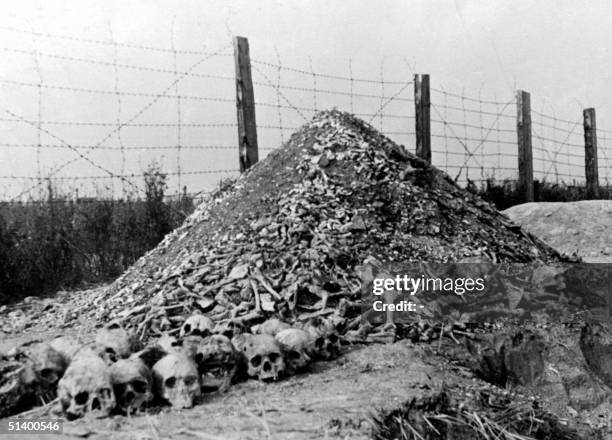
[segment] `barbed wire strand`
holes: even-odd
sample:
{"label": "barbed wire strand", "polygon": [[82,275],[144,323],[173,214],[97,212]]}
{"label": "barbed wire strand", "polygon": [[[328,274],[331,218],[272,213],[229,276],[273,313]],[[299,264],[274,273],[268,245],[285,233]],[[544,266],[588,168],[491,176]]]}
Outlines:
{"label": "barbed wire strand", "polygon": [[[485,134],[484,139],[483,137],[474,148],[473,150],[470,150],[467,145],[467,136],[464,136],[465,141],[459,138],[453,128],[444,121],[446,126],[447,124],[452,134],[464,149],[468,156],[464,164],[457,168],[460,170],[455,178],[455,182],[460,178],[461,173],[468,163],[469,159],[473,159],[477,164],[479,166],[483,166],[478,161],[474,159],[474,155],[481,147],[488,138],[489,134],[491,133],[496,122],[508,107],[514,100],[510,100],[504,105],[501,110],[498,109],[497,116],[493,122],[488,128]],[[435,110],[439,117],[443,119],[443,118],[438,109],[437,106],[432,103],[431,107]]]}
{"label": "barbed wire strand", "polygon": [[[31,83],[0,78],[0,82],[35,88],[38,92],[38,105],[36,117],[29,119],[9,109],[0,107],[10,118],[0,118],[1,121],[24,123],[36,128],[36,140],[34,144],[0,144],[11,148],[37,148],[37,176],[0,176],[3,179],[22,179],[36,181],[36,185],[20,193],[13,201],[43,184],[41,156],[44,149],[62,148],[72,151],[77,156],[52,169],[48,177],[60,180],[79,180],[110,179],[111,186],[116,178],[121,181],[123,197],[127,197],[127,186],[143,191],[128,179],[144,176],[137,173],[126,174],[126,152],[130,150],[153,150],[176,149],[176,171],[166,175],[177,176],[178,188],[177,196],[188,194],[185,186],[181,192],[182,160],[181,150],[186,149],[234,149],[234,146],[216,145],[183,145],[183,129],[189,127],[236,127],[235,123],[209,123],[189,124],[182,120],[182,100],[233,102],[233,99],[181,94],[179,84],[186,77],[228,80],[234,81],[234,77],[194,72],[197,67],[212,56],[232,56],[221,51],[184,51],[175,47],[175,17],[171,26],[171,49],[120,43],[113,38],[101,40],[47,34],[38,32],[12,29],[32,36],[33,50],[26,50],[4,47],[0,50],[27,55],[33,58],[39,81]],[[284,130],[297,127],[284,127],[283,109],[293,110],[306,121],[306,114],[320,110],[319,93],[348,97],[351,112],[355,111],[355,97],[378,100],[378,109],[373,113],[361,113],[356,116],[370,118],[370,124],[378,117],[381,132],[385,132],[385,118],[402,119],[415,119],[410,115],[402,115],[384,112],[389,104],[396,101],[414,102],[413,98],[400,96],[413,82],[385,81],[385,59],[381,59],[379,79],[354,78],[352,60],[349,58],[348,76],[314,72],[312,57],[308,57],[309,69],[300,69],[283,65],[277,49],[276,64],[252,59],[252,68],[265,80],[254,84],[274,90],[277,103],[255,102],[260,106],[275,107],[278,115],[278,126],[262,124],[257,128],[280,130],[281,143],[284,143]],[[442,88],[430,88],[434,94],[443,94],[442,107],[431,103],[438,119],[432,118],[432,124],[442,124],[442,134],[432,133],[432,137],[444,138],[444,150],[431,150],[444,156],[444,168],[458,170],[456,181],[465,171],[466,179],[470,179],[470,168],[480,168],[480,181],[486,180],[485,167],[491,163],[488,158],[497,157],[496,170],[516,172],[516,168],[504,167],[501,160],[518,156],[502,151],[502,145],[517,145],[503,133],[516,133],[516,130],[501,127],[502,120],[515,120],[514,116],[505,114],[505,110],[512,103],[499,101],[496,94],[493,100],[482,99],[482,84],[476,96],[467,96],[464,87],[459,94],[448,92]],[[536,141],[533,150],[538,153],[543,179],[554,173],[556,182],[567,177],[575,183],[577,159],[584,159],[584,146],[578,141],[572,142],[579,134],[575,132],[581,121],[557,118],[554,107],[548,115],[543,108],[539,111],[534,110],[533,136]],[[43,117],[43,93],[44,89],[111,95],[115,97],[117,105],[116,121],[45,121]],[[113,90],[92,89],[46,84],[42,74],[41,57],[112,67],[115,75]],[[40,37],[56,38],[91,44],[102,44],[113,49],[112,63],[104,60],[49,53],[40,50]],[[172,75],[172,83],[161,93],[146,93],[120,90],[120,69],[130,69]],[[133,146],[123,145],[122,129],[126,127],[163,127],[176,129],[176,145],[159,145]],[[109,133],[93,145],[77,145],[66,141],[47,128],[53,126],[89,126],[112,127]],[[172,55],[173,69],[119,62],[119,50],[128,48],[166,53]],[[138,118],[159,100],[168,98],[176,100],[176,123],[134,123]],[[97,149],[121,150],[122,163],[120,173],[116,173],[92,160],[89,155]],[[60,171],[82,159],[91,166],[104,172],[102,176],[56,176]],[[126,95],[152,98],[128,120],[124,120],[123,99]],[[295,106],[286,95],[285,91],[298,91],[312,93],[313,108]],[[310,78],[312,87],[303,87],[298,84],[281,84],[282,71],[297,73]],[[179,55],[203,55],[204,57],[186,70],[179,70]],[[349,91],[326,89],[324,80],[341,80],[349,83]],[[381,94],[355,93],[355,82],[379,87]],[[607,166],[606,180],[610,171],[608,151],[603,144],[607,141],[605,134],[612,132],[598,129],[602,133],[600,151]],[[184,172],[188,175],[237,172],[236,170],[204,170]],[[276,73],[276,81],[271,81],[262,68],[272,68]],[[460,152],[451,151],[449,141],[457,141],[464,151]],[[459,111],[462,117],[451,122],[448,111]],[[388,131],[387,135],[414,135],[409,131]],[[104,144],[113,136],[117,138],[118,148]],[[451,163],[449,156],[463,157],[463,164]],[[57,140],[59,144],[43,143],[43,135]],[[399,87],[395,94],[389,95],[389,88]],[[490,143],[496,143],[496,151],[489,148]]]}
{"label": "barbed wire strand", "polygon": [[[156,146],[148,145],[136,145],[124,146],[126,151],[133,150],[172,150],[176,149],[176,144],[170,145],[160,145]],[[120,151],[122,147],[116,147],[105,145],[89,145],[71,144],[72,147],[82,150],[109,150]],[[218,149],[235,149],[235,146],[225,145],[182,145],[183,149],[203,150]],[[0,143],[0,147],[13,148],[37,148],[39,144]],[[49,149],[65,149],[70,148],[65,144],[41,144],[39,147]],[[32,126],[35,122],[24,120],[23,120]],[[268,128],[278,129],[280,127],[272,126]],[[267,128],[265,126],[258,128]]]}
{"label": "barbed wire strand", "polygon": [[[251,63],[272,68],[276,68],[280,67],[281,69],[304,75],[311,76],[313,72],[303,69],[299,69],[280,65],[252,58],[251,59]],[[321,78],[325,78],[335,80],[349,81],[352,79],[349,77],[329,74],[317,73],[316,75]],[[370,84],[377,84],[380,82],[377,80],[362,78],[353,78],[353,82],[358,82]],[[406,83],[402,81],[388,81],[387,84],[392,85],[402,85]]]}
{"label": "barbed wire strand", "polygon": [[[113,42],[105,40],[70,36],[35,31],[15,28],[10,26],[0,26],[0,30],[10,31],[12,32],[26,34],[53,39],[58,39],[82,43],[110,46],[112,46]],[[166,48],[128,43],[121,43],[117,42],[116,44],[121,47],[149,51],[167,53],[172,53],[172,51]],[[188,55],[206,56],[216,52],[208,51],[182,50],[178,50],[177,53]],[[232,53],[222,54],[216,53],[216,56],[222,55],[225,56],[232,56]]]}
{"label": "barbed wire strand", "polygon": [[[382,109],[384,107],[385,97],[384,73],[384,71],[385,57],[384,56],[381,60],[379,68],[380,78],[381,95],[380,102],[380,108]],[[380,131],[384,133],[384,129],[383,125],[384,121],[383,112],[381,111],[380,114]]]}
{"label": "barbed wire strand", "polygon": [[[99,165],[80,152],[80,151],[58,136],[41,127],[41,131],[47,135],[55,139],[64,144],[71,150],[77,154],[79,158],[84,160],[94,167],[99,169],[105,172],[110,176],[124,180],[128,180],[121,176],[116,174],[104,167]],[[19,115],[4,107],[0,105],[0,110],[4,111],[14,117],[19,118]],[[23,120],[24,123],[28,123],[35,128],[38,127],[34,124],[30,123],[24,119]],[[128,181],[132,186],[137,187]],[[47,181],[50,176],[47,176]],[[37,185],[40,185],[40,181]]]}
{"label": "barbed wire strand", "polygon": [[[36,151],[37,171],[38,178],[42,180],[41,157],[42,152],[40,146],[42,143],[42,133],[40,129],[42,126],[43,99],[42,86],[43,82],[42,69],[38,55],[39,42],[38,37],[34,37],[34,48],[33,55],[35,70],[39,80],[37,90],[37,115],[36,128],[37,144],[38,146]],[[42,192],[40,192],[38,197],[42,197]]]}
{"label": "barbed wire strand", "polygon": [[[463,132],[464,130],[463,139],[466,147],[470,141],[468,139],[466,114],[465,99],[464,95],[465,91],[463,87],[461,94],[461,98],[460,99],[462,111],[463,121]],[[469,180],[469,166],[465,166],[466,174],[466,180],[470,181]],[[468,161],[473,154],[468,155]],[[458,176],[457,178],[454,180],[458,180]],[[482,114],[480,112],[479,116]],[[481,166],[483,164],[478,164]]]}
{"label": "barbed wire strand", "polygon": [[[369,123],[373,123],[372,122],[377,116],[379,116],[384,109],[389,104],[394,101],[394,99],[402,93],[412,84],[413,84],[413,80],[408,82],[404,83],[404,86],[398,90],[395,94],[387,99],[381,106],[377,112],[372,115],[371,116]],[[400,117],[405,118],[405,116],[399,115],[394,115]],[[388,117],[392,117],[394,116],[385,115]]]}
{"label": "barbed wire strand", "polygon": [[[287,104],[289,108],[295,110],[306,122],[308,119],[300,110],[309,110],[307,109],[301,108],[293,105],[285,95],[278,88],[277,93]],[[266,74],[256,67],[252,65],[252,68],[260,74],[267,81],[269,85],[274,86],[273,83]],[[258,103],[255,104],[263,105],[274,106],[274,104]],[[280,107],[283,107],[279,104],[276,104]]]}
{"label": "barbed wire strand", "polygon": [[354,99],[353,90],[354,84],[353,77],[352,60],[353,59],[349,58],[349,72],[350,100],[350,109],[351,113],[354,113],[353,101]]}
{"label": "barbed wire strand", "polygon": [[[119,85],[120,81],[119,74],[119,68],[117,67],[119,54],[118,46],[115,42],[114,35],[111,24],[109,22],[109,31],[111,40],[113,43],[113,62],[114,84],[116,99],[116,124],[117,130],[116,135],[117,141],[120,147],[121,159],[121,175],[125,175],[126,159],[125,148],[122,136],[122,127],[121,123],[123,106],[122,97],[119,92],[120,88]],[[127,197],[125,182],[121,181],[121,187],[122,197]]]}
{"label": "barbed wire strand", "polygon": [[[479,109],[481,113],[479,115],[480,135],[481,139],[484,139],[484,125],[482,111],[482,83],[479,89],[478,93],[479,105]],[[480,149],[481,160],[481,164],[485,164],[484,152],[484,148]],[[484,180],[485,176],[484,174],[485,170],[484,166],[481,166],[481,178]]]}
{"label": "barbed wire strand", "polygon": [[[500,123],[499,118],[495,123],[495,131],[496,135],[495,142],[495,152],[496,160],[492,168],[492,177],[494,181],[497,177],[497,168],[501,168],[502,152],[501,153]],[[497,95],[496,90],[493,95],[496,102],[497,100]],[[514,155],[507,155],[511,157],[517,157]],[[483,136],[483,133],[480,135]]]}
{"label": "barbed wire strand", "polygon": [[[171,82],[161,93],[150,101],[138,111],[130,118],[128,119],[127,123],[131,123],[142,115],[146,111],[154,105],[160,99],[162,95],[166,93],[174,87],[174,83],[181,80],[186,77],[187,74],[194,70],[213,56],[211,54],[200,59],[196,62],[192,64],[186,72],[182,73],[180,77]],[[77,157],[51,170],[47,177],[52,177],[71,164],[80,159]],[[117,127],[105,135],[96,145],[101,145],[114,135],[120,127]],[[17,199],[37,188],[42,183],[39,183],[21,192],[11,200]],[[13,114],[14,118],[19,116]],[[123,127],[124,123],[120,126]]]}
{"label": "barbed wire strand", "polygon": [[[39,56],[66,61],[70,61],[109,67],[113,68],[113,63],[106,61],[94,59],[63,55],[52,53],[39,52]],[[122,63],[118,63],[118,67],[126,69],[150,72],[167,74],[173,76],[175,72],[171,69],[166,69],[154,67]],[[187,75],[192,77],[233,81],[233,77],[214,74],[194,73],[190,71],[179,71],[180,75]],[[28,55],[30,53],[26,50],[4,47],[0,47],[2,51]],[[207,55],[207,57],[211,57],[215,54]]]}
{"label": "barbed wire strand", "polygon": [[[281,99],[280,91],[281,87],[281,70],[283,70],[279,68],[276,70],[277,74],[276,91],[277,107],[278,121],[281,140],[281,144],[284,144],[284,134],[282,116],[281,103],[280,99]],[[278,64],[281,65],[281,61],[280,54],[277,48],[275,46],[275,52]]]}
{"label": "barbed wire strand", "polygon": [[171,22],[170,38],[171,42],[171,48],[173,56],[173,66],[175,81],[174,89],[177,96],[176,101],[176,120],[177,124],[176,131],[177,140],[176,157],[177,183],[177,193],[181,194],[181,146],[182,142],[181,135],[181,101],[179,92],[178,65],[177,52],[175,46],[175,27],[176,15],[174,15]]}
{"label": "barbed wire strand", "polygon": [[[449,162],[449,157],[448,138],[447,131],[448,127],[446,126],[449,124],[443,124],[444,129],[444,133],[445,151],[446,152],[445,157],[445,169],[448,168]],[[446,117],[448,113],[447,101],[448,97],[445,93],[444,96],[444,120],[446,120]]]}
{"label": "barbed wire strand", "polygon": [[310,69],[312,73],[313,89],[313,107],[315,111],[315,113],[318,112],[317,97],[317,80],[316,75],[314,71],[312,61],[312,57],[308,55],[309,65]]}

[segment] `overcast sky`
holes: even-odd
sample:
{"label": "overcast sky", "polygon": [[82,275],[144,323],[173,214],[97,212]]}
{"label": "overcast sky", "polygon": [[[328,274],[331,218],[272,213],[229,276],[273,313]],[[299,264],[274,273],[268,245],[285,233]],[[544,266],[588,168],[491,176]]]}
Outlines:
{"label": "overcast sky", "polygon": [[[179,120],[184,124],[235,122],[232,81],[185,76],[166,93],[220,98],[215,102],[163,99],[150,102],[178,78],[167,71],[189,72],[224,77],[233,75],[231,35],[248,36],[253,59],[315,72],[349,77],[349,65],[355,78],[391,81],[382,91],[378,84],[353,84],[356,92],[389,96],[398,91],[413,73],[430,73],[433,87],[469,96],[504,102],[511,100],[517,87],[531,92],[534,109],[563,119],[580,121],[582,107],[596,107],[599,127],[612,129],[612,74],[609,50],[612,40],[612,6],[609,1],[476,1],[458,0],[316,1],[203,1],[111,0],[35,1],[3,2],[0,22],[3,53],[0,117],[19,121],[0,121],[0,130],[5,144],[62,144],[96,146],[101,140],[108,147],[199,145],[230,147],[235,144],[235,128],[174,127]],[[88,157],[72,161],[57,176],[99,176],[107,172],[139,173],[155,158],[167,171],[175,173],[180,162],[182,172],[237,168],[236,151],[220,148],[207,150],[141,150],[119,154],[117,150],[93,151],[78,149]],[[280,79],[282,85],[347,91],[351,84],[301,77],[261,64],[253,76],[263,85],[255,87],[257,101],[317,109],[332,106],[372,114],[379,106],[306,91],[287,91],[281,101],[272,86]],[[0,175],[29,176],[43,175],[79,156],[72,147],[39,149],[4,145],[0,154]],[[258,109],[258,124],[284,127],[283,139],[310,114],[283,109],[281,114],[271,105]],[[197,52],[220,51],[190,71],[203,55],[154,51],[87,43],[56,36],[113,41],[135,45]],[[138,97],[96,94],[45,88],[30,87],[11,82],[152,94]],[[191,192],[213,185],[221,175],[183,175]],[[281,139],[279,130],[259,130],[263,149],[276,148]],[[384,120],[372,122],[384,131],[401,133],[402,123],[409,132],[411,121]],[[111,124],[133,119],[132,123],[168,124],[164,127],[126,127],[109,136],[115,128]],[[2,179],[7,196],[33,182]],[[115,72],[113,65],[116,56],[117,63],[165,70],[160,73],[127,68]],[[106,122],[99,126],[60,125],[56,122]],[[52,121],[40,134],[28,121]],[[412,113],[406,101],[387,111]],[[398,134],[397,140],[411,147],[411,137]],[[108,65],[83,62],[83,58],[104,61]],[[409,98],[413,92],[410,86],[402,96]],[[513,116],[514,106],[504,111]],[[102,189],[110,185],[97,182]],[[582,127],[574,134],[582,136]]]}

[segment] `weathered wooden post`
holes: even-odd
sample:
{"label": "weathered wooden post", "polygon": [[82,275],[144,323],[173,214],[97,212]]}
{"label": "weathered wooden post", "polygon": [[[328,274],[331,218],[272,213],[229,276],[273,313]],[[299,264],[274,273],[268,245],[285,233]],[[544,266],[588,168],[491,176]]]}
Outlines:
{"label": "weathered wooden post", "polygon": [[415,122],[416,140],[416,155],[431,164],[431,132],[430,109],[430,82],[428,74],[415,74],[414,79]]}
{"label": "weathered wooden post", "polygon": [[597,148],[596,117],[595,108],[588,108],[583,110],[583,120],[585,147],[585,166],[586,188],[586,197],[589,199],[594,199],[599,197],[598,167]]}
{"label": "weathered wooden post", "polygon": [[256,122],[254,92],[252,80],[248,38],[235,36],[233,40],[235,63],[236,87],[237,122],[238,130],[239,154],[239,160],[240,172],[243,172],[253,165],[258,162],[257,128]]}
{"label": "weathered wooden post", "polygon": [[530,202],[534,201],[533,166],[530,103],[530,95],[527,91],[517,90],[517,128],[518,150],[519,186],[525,202]]}

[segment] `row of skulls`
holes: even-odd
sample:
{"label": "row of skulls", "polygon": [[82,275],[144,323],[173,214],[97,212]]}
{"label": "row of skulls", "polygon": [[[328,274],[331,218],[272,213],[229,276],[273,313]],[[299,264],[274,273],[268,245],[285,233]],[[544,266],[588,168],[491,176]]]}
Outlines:
{"label": "row of skulls", "polygon": [[178,408],[188,408],[194,405],[203,392],[226,391],[231,384],[248,377],[268,382],[304,370],[312,360],[329,360],[340,354],[341,340],[332,321],[324,318],[314,318],[300,325],[293,326],[274,318],[252,327],[249,332],[238,322],[228,322],[218,325],[205,315],[195,314],[186,319],[176,337],[166,334],[142,347],[136,338],[118,324],[109,324],[98,332],[94,343],[82,345],[74,338],[62,336],[48,342],[39,342],[13,349],[12,357],[23,362],[31,374],[23,380],[35,385],[37,394],[47,395],[56,388],[60,411],[70,420],[84,416],[105,417],[114,412],[132,414],[147,407],[155,398]]}

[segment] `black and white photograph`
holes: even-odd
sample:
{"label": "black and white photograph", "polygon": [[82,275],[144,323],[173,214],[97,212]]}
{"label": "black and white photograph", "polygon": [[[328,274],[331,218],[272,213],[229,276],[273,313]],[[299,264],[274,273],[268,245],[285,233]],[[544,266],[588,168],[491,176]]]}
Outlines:
{"label": "black and white photograph", "polygon": [[0,4],[0,439],[203,440],[612,440],[612,4],[605,0],[387,0],[19,0]]}

